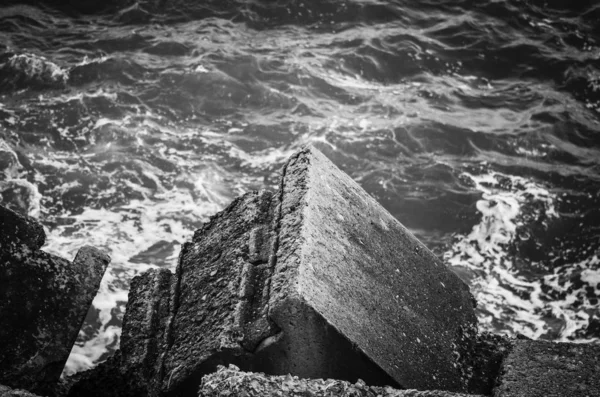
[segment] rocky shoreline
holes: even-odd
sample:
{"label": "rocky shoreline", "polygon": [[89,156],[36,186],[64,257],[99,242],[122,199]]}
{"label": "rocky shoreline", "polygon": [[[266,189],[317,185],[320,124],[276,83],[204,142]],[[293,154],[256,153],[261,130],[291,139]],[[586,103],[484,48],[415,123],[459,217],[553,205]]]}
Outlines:
{"label": "rocky shoreline", "polygon": [[308,147],[293,155],[283,169],[279,192],[252,192],[238,198],[195,233],[192,241],[183,245],[175,274],[165,269],[146,272],[132,281],[118,354],[93,369],[59,381],[59,376],[110,259],[92,247],[83,247],[72,263],[40,250],[46,238],[38,222],[0,206],[0,269],[0,341],[0,396],[134,396],[424,396],[600,396],[600,346],[514,339],[478,333],[474,310],[475,302],[466,285],[400,223],[315,148]]}

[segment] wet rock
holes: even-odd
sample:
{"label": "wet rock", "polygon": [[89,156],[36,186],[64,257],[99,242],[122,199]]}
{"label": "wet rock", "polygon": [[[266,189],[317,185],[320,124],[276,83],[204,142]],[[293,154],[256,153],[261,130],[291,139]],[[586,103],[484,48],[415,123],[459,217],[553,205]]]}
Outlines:
{"label": "wet rock", "polygon": [[493,395],[497,397],[557,397],[567,396],[571,397],[600,396],[600,345],[557,343],[542,341],[517,339],[513,341],[513,347],[502,364],[501,375]]}
{"label": "wet rock", "polygon": [[354,382],[360,378],[373,385],[394,385],[418,389],[466,390],[472,373],[469,361],[476,334],[473,300],[467,286],[405,228],[352,180],[314,148],[307,148],[294,155],[284,168],[280,191],[274,194],[267,192],[251,193],[239,198],[196,232],[191,242],[183,245],[175,275],[165,271],[150,273],[133,280],[124,322],[120,358],[94,376],[93,371],[72,390],[84,390],[91,395],[113,396],[93,386],[102,383],[102,376],[129,376],[133,379],[145,379],[142,395],[186,395],[195,393],[203,375],[213,372],[219,364],[235,364],[244,369],[275,374],[291,374],[307,378],[335,378]]}
{"label": "wet rock", "polygon": [[216,372],[205,376],[200,387],[199,396],[204,397],[238,396],[251,397],[277,397],[281,396],[298,397],[310,396],[315,397],[334,397],[338,396],[369,397],[475,397],[475,395],[438,391],[397,390],[390,387],[377,387],[367,386],[361,379],[354,384],[345,381],[328,379],[302,379],[295,376],[270,376],[260,373],[242,372],[236,367],[230,364],[229,368],[220,366]]}
{"label": "wet rock", "polygon": [[0,249],[0,330],[0,382],[11,387],[20,388],[43,394],[52,389],[56,384],[110,259],[107,255],[91,247],[81,247],[72,263],[64,259],[39,250],[45,239],[42,227],[32,218],[21,216],[0,206],[2,218],[2,245]]}
{"label": "wet rock", "polygon": [[37,395],[29,392],[25,390],[13,389],[9,387],[1,385],[0,386],[0,397],[40,397]]}

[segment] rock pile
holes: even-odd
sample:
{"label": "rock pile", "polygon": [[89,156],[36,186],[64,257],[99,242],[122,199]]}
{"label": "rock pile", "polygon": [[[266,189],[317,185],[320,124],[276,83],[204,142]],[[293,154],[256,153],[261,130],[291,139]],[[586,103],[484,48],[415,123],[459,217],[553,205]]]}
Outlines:
{"label": "rock pile", "polygon": [[[183,246],[175,274],[165,269],[148,271],[132,280],[119,353],[95,369],[77,374],[58,388],[38,388],[35,382],[18,383],[0,371],[0,383],[57,396],[196,396],[237,395],[244,396],[297,395],[328,396],[426,396],[493,395],[500,396],[543,395],[600,395],[598,347],[508,339],[495,335],[477,334],[473,299],[466,285],[442,264],[437,257],[352,180],[315,149],[310,146],[293,155],[284,167],[279,192],[271,193],[264,191],[245,194],[209,221]],[[23,217],[20,224],[39,250],[39,229]],[[14,330],[22,329],[16,312],[7,317],[0,310],[0,318]],[[101,263],[103,257],[86,249],[78,263]],[[563,384],[576,375],[581,386],[568,387]],[[543,394],[536,394],[547,376],[552,378]],[[32,361],[13,352],[11,360]],[[87,308],[86,302],[73,300],[73,305]],[[55,374],[45,384],[57,381]],[[31,351],[43,348],[34,344]]]}
{"label": "rock pile", "polygon": [[0,383],[41,393],[48,393],[53,389],[59,378],[110,259],[104,254],[92,247],[81,247],[72,263],[62,258],[46,253],[40,249],[46,240],[42,226],[33,219],[0,206],[0,304],[0,366]]}

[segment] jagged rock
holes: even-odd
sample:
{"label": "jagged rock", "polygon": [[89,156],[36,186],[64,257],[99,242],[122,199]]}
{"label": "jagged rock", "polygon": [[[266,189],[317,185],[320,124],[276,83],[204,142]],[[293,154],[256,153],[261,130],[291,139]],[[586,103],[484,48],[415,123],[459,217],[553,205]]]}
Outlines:
{"label": "jagged rock", "polygon": [[198,396],[203,397],[241,396],[246,397],[303,397],[307,396],[316,397],[470,397],[478,397],[471,394],[466,394],[443,391],[432,391],[400,390],[389,387],[376,387],[368,386],[360,380],[353,384],[346,381],[327,379],[302,379],[292,375],[278,376],[270,376],[260,373],[243,372],[231,364],[228,369],[220,365],[216,372],[203,377]]}
{"label": "jagged rock", "polygon": [[293,156],[284,167],[280,191],[274,194],[267,192],[251,193],[237,199],[195,233],[192,242],[183,245],[175,275],[165,271],[148,273],[134,280],[124,321],[120,358],[98,371],[87,374],[74,387],[71,395],[112,396],[116,392],[95,387],[106,376],[123,376],[145,380],[124,395],[185,395],[195,393],[203,375],[214,371],[219,364],[235,364],[244,369],[275,374],[291,374],[307,378],[335,378],[354,382],[360,378],[373,385],[392,385],[420,389],[466,390],[472,373],[469,362],[476,335],[476,322],[473,310],[474,301],[467,286],[405,228],[351,179],[314,148],[306,148]]}
{"label": "jagged rock", "polygon": [[494,397],[571,397],[600,396],[600,345],[561,343],[556,343],[545,341],[516,339],[513,343],[513,347],[502,364],[501,375],[498,381],[498,386],[494,391]]}
{"label": "jagged rock", "polygon": [[72,263],[64,259],[39,250],[45,239],[43,228],[34,219],[20,215],[0,206],[2,234],[0,250],[0,326],[0,382],[11,387],[26,389],[41,394],[51,389],[56,384],[110,259],[107,255],[91,247],[81,247]]}
{"label": "jagged rock", "polygon": [[40,397],[37,395],[29,392],[25,390],[13,389],[9,387],[2,385],[0,385],[0,397]]}

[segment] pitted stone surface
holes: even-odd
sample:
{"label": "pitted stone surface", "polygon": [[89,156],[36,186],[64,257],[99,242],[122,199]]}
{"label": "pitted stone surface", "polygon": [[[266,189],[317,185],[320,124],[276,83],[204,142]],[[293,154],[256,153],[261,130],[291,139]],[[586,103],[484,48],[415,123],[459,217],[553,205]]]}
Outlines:
{"label": "pitted stone surface", "polygon": [[440,260],[347,175],[335,167],[324,155],[314,148],[307,148],[292,157],[285,168],[282,189],[279,241],[276,266],[272,278],[270,309],[271,317],[287,332],[287,318],[292,315],[290,308],[296,310],[300,301],[313,310],[403,387],[422,389],[466,390],[469,371],[457,357],[469,350],[476,332],[476,321],[473,309],[473,299],[466,285],[443,265]]}
{"label": "pitted stone surface", "polygon": [[376,387],[370,386],[360,380],[353,384],[347,381],[330,379],[304,379],[294,376],[287,375],[281,376],[270,376],[260,373],[243,372],[231,364],[230,368],[219,367],[217,372],[204,376],[198,396],[205,397],[238,396],[253,397],[303,397],[307,396],[316,397],[440,397],[484,397],[480,395],[466,394],[435,390],[430,391],[400,390],[389,387]]}
{"label": "pitted stone surface", "polygon": [[600,345],[577,344],[530,340],[515,340],[513,348],[504,361],[502,367],[498,386],[494,391],[494,397],[583,397],[600,396]]}

